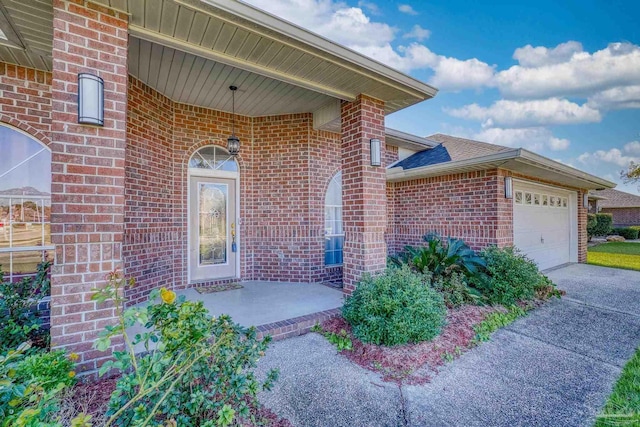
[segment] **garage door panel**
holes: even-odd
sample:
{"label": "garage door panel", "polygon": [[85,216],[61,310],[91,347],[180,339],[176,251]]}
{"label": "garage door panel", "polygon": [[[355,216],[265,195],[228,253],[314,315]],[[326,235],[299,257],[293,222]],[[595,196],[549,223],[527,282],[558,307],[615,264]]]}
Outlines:
{"label": "garage door panel", "polygon": [[534,260],[540,269],[544,269],[570,262],[571,252],[571,210],[570,203],[571,197],[569,192],[550,187],[530,185],[523,183],[514,183],[514,245],[530,258]]}

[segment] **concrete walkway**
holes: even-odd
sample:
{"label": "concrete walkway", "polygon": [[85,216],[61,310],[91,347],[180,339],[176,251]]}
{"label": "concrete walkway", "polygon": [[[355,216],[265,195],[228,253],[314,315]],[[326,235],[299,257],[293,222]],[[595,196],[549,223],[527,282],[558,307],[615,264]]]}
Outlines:
{"label": "concrete walkway", "polygon": [[297,426],[497,426],[590,426],[606,399],[622,368],[640,343],[640,272],[585,265],[572,265],[547,274],[568,294],[560,301],[553,301],[495,334],[490,342],[484,343],[443,368],[430,384],[419,386],[399,386],[383,382],[378,375],[354,365],[338,354],[323,337],[313,334],[274,343],[260,363],[260,372],[279,367],[281,375],[273,391],[262,393],[260,399],[267,406]]}

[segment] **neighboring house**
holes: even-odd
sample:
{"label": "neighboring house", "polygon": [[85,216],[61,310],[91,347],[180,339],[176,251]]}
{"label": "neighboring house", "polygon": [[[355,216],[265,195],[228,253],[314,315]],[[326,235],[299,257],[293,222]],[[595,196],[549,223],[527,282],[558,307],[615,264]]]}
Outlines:
{"label": "neighboring house", "polygon": [[614,227],[622,227],[640,225],[640,196],[612,189],[605,189],[590,192],[590,213],[608,213],[612,215]]}
{"label": "neighboring house", "polygon": [[[311,282],[341,281],[348,295],[363,273],[383,271],[387,256],[431,231],[465,239],[474,247],[517,244],[543,268],[586,260],[586,211],[583,200],[589,190],[614,187],[612,183],[523,150],[438,135],[422,138],[384,127],[386,115],[436,96],[437,89],[273,16],[237,1],[155,0],[38,1],[0,0],[0,28],[5,36],[0,42],[0,213],[0,262],[10,278],[30,269],[45,256],[52,256],[51,335],[55,347],[66,346],[82,356],[80,369],[93,369],[103,356],[90,348],[98,332],[113,320],[115,310],[91,302],[92,289],[103,284],[106,273],[119,267],[138,284],[125,292],[131,303],[142,302],[150,290],[163,286],[182,290],[190,286],[244,280]],[[101,88],[91,76],[81,95],[79,73],[101,76],[104,82],[104,117],[100,117]],[[230,154],[238,139],[239,153]]]}

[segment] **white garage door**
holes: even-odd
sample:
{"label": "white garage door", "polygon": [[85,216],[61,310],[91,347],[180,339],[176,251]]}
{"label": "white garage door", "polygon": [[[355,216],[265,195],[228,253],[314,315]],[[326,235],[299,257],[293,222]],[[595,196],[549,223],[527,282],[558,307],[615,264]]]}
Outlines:
{"label": "white garage door", "polygon": [[513,213],[514,217],[514,245],[536,262],[541,270],[567,263],[577,261],[577,252],[574,248],[577,244],[577,237],[574,238],[577,227],[573,218],[577,218],[576,209],[576,198],[569,192],[552,187],[538,185],[514,181]]}

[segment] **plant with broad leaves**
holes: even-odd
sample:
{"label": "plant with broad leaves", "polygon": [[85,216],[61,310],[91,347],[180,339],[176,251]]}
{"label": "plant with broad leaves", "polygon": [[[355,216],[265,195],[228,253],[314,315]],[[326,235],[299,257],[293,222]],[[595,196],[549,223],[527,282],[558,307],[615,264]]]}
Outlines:
{"label": "plant with broad leaves", "polygon": [[[95,343],[96,348],[103,350],[110,348],[113,338],[123,336],[125,344],[125,351],[114,351],[114,360],[105,363],[100,370],[100,376],[113,369],[120,371],[122,375],[110,400],[106,425],[129,426],[167,426],[171,425],[212,427],[239,424],[252,418],[250,407],[257,404],[256,396],[260,388],[269,389],[277,377],[277,371],[271,371],[263,384],[257,380],[252,370],[265,351],[270,339],[257,340],[255,328],[244,328],[232,322],[229,316],[211,317],[201,302],[186,301],[184,296],[178,297],[172,290],[162,289],[151,292],[148,306],[123,309],[122,288],[128,283],[118,271],[109,275],[107,286],[96,291],[94,299],[99,302],[113,301],[118,315],[118,324],[106,328]],[[131,339],[126,330],[136,323],[145,325],[145,332],[137,334]],[[144,346],[146,354],[136,355],[136,346]]]}
{"label": "plant with broad leaves", "polygon": [[470,278],[474,278],[480,275],[486,264],[482,258],[462,240],[449,237],[445,239],[434,233],[428,233],[422,237],[426,244],[420,247],[406,246],[403,252],[396,257],[391,257],[390,260],[397,265],[408,264],[420,273],[431,273],[433,278],[448,277],[455,272],[459,272]]}

